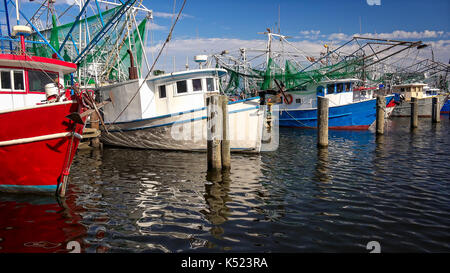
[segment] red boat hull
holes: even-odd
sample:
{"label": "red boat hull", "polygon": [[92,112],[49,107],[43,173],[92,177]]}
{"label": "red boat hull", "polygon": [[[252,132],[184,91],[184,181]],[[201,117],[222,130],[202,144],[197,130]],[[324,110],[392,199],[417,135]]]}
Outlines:
{"label": "red boat hull", "polygon": [[77,124],[65,117],[74,112],[79,112],[79,104],[73,100],[69,102],[55,103],[0,113],[0,191],[13,192],[30,192],[55,193],[58,186],[62,181],[63,176],[67,175],[78,146],[79,141],[84,125]]}

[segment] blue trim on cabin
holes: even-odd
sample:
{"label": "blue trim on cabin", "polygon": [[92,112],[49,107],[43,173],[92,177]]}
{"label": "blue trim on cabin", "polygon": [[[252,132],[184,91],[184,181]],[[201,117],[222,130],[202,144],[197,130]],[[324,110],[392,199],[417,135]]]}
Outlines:
{"label": "blue trim on cabin", "polygon": [[[109,130],[109,132],[113,132],[130,131],[142,130],[146,129],[162,127],[169,126],[176,124],[180,124],[189,122],[193,122],[199,120],[203,120],[207,118],[206,116],[201,116],[203,117],[200,117],[189,119],[161,124],[154,125],[150,126],[134,128],[127,129],[113,130]],[[259,104],[258,106],[241,109],[230,111],[229,110],[229,114],[231,114],[258,109],[259,109]],[[131,122],[121,122],[124,123],[133,123]],[[170,116],[171,115],[167,116],[170,117]]]}
{"label": "blue trim on cabin", "polygon": [[199,108],[185,111],[181,112],[177,112],[169,114],[159,116],[143,119],[138,119],[129,121],[110,123],[105,123],[105,125],[116,124],[121,124],[137,122],[154,120],[155,119],[165,118],[175,116],[191,113],[204,110],[207,108],[205,107],[201,107],[203,108]]}
{"label": "blue trim on cabin", "polygon": [[[113,124],[122,124],[135,122],[146,121],[163,118],[191,113],[204,110],[206,109],[206,107],[202,107],[202,108],[193,109],[185,111],[168,114],[154,117],[143,119],[139,119],[128,121],[120,122],[116,122]],[[232,102],[230,101],[229,100],[228,105],[237,103],[242,102],[248,101],[250,100],[259,99],[259,97],[252,97],[254,98],[250,98]],[[106,123],[105,121],[105,125],[109,125],[113,123]],[[230,113],[233,112],[232,110]]]}
{"label": "blue trim on cabin", "polygon": [[229,100],[228,105],[237,103],[244,102],[252,100],[260,99],[260,97],[258,96],[254,97],[253,97],[245,99],[234,101],[230,101]]}

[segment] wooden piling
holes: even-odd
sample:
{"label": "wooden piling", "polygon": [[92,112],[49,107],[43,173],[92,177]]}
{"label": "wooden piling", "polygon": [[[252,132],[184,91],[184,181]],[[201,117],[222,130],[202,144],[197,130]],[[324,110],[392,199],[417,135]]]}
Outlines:
{"label": "wooden piling", "polygon": [[231,169],[231,161],[230,146],[229,125],[228,104],[228,97],[224,95],[223,95],[219,97],[221,98],[220,99],[222,114],[222,136],[221,149],[222,165],[222,169],[227,170]]}
{"label": "wooden piling", "polygon": [[412,97],[411,100],[411,120],[410,125],[411,123],[411,129],[419,127],[418,126],[418,99],[414,97]]}
{"label": "wooden piling", "polygon": [[328,145],[328,127],[329,109],[329,105],[328,98],[322,97],[317,97],[317,109],[318,131],[318,146],[321,147],[327,147]]}
{"label": "wooden piling", "polygon": [[439,97],[433,97],[432,100],[432,123],[439,123],[440,121],[440,110],[439,105],[440,105],[439,101]]}
{"label": "wooden piling", "polygon": [[377,95],[376,108],[376,134],[379,135],[383,135],[384,133],[385,116],[386,108],[386,100],[385,96],[383,96],[379,95],[378,97]]}
{"label": "wooden piling", "polygon": [[222,147],[221,143],[222,135],[222,114],[221,105],[219,102],[219,95],[214,95],[207,97],[206,101],[207,111],[207,159],[208,171],[216,171],[222,169],[222,160],[221,151]]}
{"label": "wooden piling", "polygon": [[[99,119],[98,115],[96,111],[94,111],[90,116],[90,124],[92,129],[94,129],[99,130]],[[97,137],[93,137],[90,142],[90,146],[94,148],[99,148],[101,144],[99,138]]]}

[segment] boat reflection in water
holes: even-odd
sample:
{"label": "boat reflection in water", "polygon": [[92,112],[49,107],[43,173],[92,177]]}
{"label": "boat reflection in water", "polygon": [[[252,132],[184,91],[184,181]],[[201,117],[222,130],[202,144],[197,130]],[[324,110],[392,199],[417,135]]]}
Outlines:
{"label": "boat reflection in water", "polygon": [[0,253],[34,253],[77,252],[82,252],[83,244],[82,238],[86,232],[85,227],[80,224],[79,207],[76,207],[75,199],[73,195],[59,203],[55,197],[51,196],[4,194],[0,194]]}

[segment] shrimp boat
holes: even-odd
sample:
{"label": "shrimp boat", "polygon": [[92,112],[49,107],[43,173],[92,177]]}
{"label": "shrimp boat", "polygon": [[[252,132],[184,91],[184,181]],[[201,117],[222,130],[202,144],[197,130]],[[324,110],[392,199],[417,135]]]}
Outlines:
{"label": "shrimp boat", "polygon": [[[109,99],[113,96],[114,104],[106,105],[103,112],[105,127],[101,136],[101,140],[104,144],[116,146],[135,148],[188,151],[206,151],[207,145],[207,117],[206,98],[212,95],[219,94],[219,80],[226,74],[226,70],[217,68],[203,68],[200,65],[200,69],[189,70],[148,77],[147,79],[132,79],[124,82],[97,88],[96,95],[101,99]],[[273,135],[273,121],[267,106],[258,97],[251,98],[228,102],[230,144],[232,152],[260,152],[265,150]],[[194,58],[199,62],[205,62],[207,58],[206,54]]]}
{"label": "shrimp boat", "polygon": [[[421,42],[396,41],[388,47],[384,44],[375,51],[368,51],[370,44],[382,40],[355,36],[349,41],[332,50],[328,44],[323,45],[326,52],[320,52],[318,57],[311,55],[296,47],[287,40],[287,36],[275,33],[268,29],[263,34],[268,36],[266,49],[253,49],[239,48],[239,50],[226,50],[214,55],[219,66],[227,70],[231,76],[226,92],[248,94],[263,90],[270,90],[274,88],[273,81],[279,81],[278,88],[284,88],[281,95],[276,98],[279,117],[279,126],[284,127],[313,128],[317,127],[317,96],[326,97],[329,101],[329,129],[357,130],[367,130],[376,120],[376,96],[374,92],[381,87],[386,80],[384,66],[380,62],[404,51],[403,47],[420,49]],[[393,95],[387,95],[386,100],[386,117],[394,110],[395,106],[392,102]],[[376,59],[376,54],[384,52],[383,58]]]}
{"label": "shrimp boat", "polygon": [[[12,27],[12,35],[2,38],[0,57],[0,129],[0,162],[0,191],[26,193],[57,193],[63,197],[72,161],[76,151],[83,130],[85,117],[81,114],[88,109],[81,104],[81,94],[77,93],[71,95],[70,90],[64,90],[64,75],[75,72],[78,68],[75,64],[58,59],[33,56],[27,54],[25,36],[29,36],[32,32],[31,27],[20,25]],[[19,9],[16,1],[17,21],[19,23]],[[11,46],[8,52],[3,45],[8,42]],[[21,45],[13,48],[12,44],[18,42]],[[79,118],[74,120],[69,118],[74,116]]]}
{"label": "shrimp boat", "polygon": [[329,99],[329,129],[367,130],[375,120],[376,116],[376,99],[367,95],[368,91],[356,90],[356,84],[360,79],[350,78],[344,79],[325,81],[320,82],[318,85],[312,85],[307,87],[303,90],[286,92],[286,97],[282,102],[280,108],[280,126],[289,127],[312,128],[317,127],[317,96],[323,96]]}
{"label": "shrimp boat", "polygon": [[[432,98],[439,96],[443,97],[442,96],[438,94],[439,89],[434,88],[430,88],[427,84],[419,82],[409,83],[395,85],[392,86],[395,96],[395,100],[398,105],[393,112],[391,116],[402,117],[406,117],[411,116],[411,105],[410,107],[411,98],[417,98],[419,107],[418,108],[418,117],[431,117],[432,111]],[[438,107],[438,111],[440,111],[445,102],[444,98],[440,100]]]}

